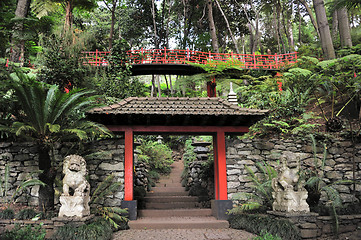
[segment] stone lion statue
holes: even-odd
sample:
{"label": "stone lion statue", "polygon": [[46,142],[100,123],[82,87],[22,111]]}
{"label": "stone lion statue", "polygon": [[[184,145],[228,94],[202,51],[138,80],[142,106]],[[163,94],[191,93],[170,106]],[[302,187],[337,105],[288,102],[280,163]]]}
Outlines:
{"label": "stone lion statue", "polygon": [[78,155],[70,155],[65,158],[63,164],[63,171],[64,175],[63,182],[63,193],[60,197],[60,201],[61,205],[59,212],[59,217],[67,216],[68,217],[82,217],[86,216],[90,214],[89,204],[90,198],[89,194],[90,190],[90,185],[86,178],[87,171],[86,166],[86,162],[84,158]]}
{"label": "stone lion statue", "polygon": [[64,175],[63,182],[63,195],[67,196],[71,195],[70,194],[69,190],[72,189],[74,193],[72,194],[75,196],[81,196],[88,195],[89,193],[90,186],[88,182],[85,178],[86,174],[87,176],[86,162],[84,158],[78,155],[70,155],[65,157],[63,165],[63,171]]}
{"label": "stone lion statue", "polygon": [[272,194],[274,201],[272,206],[274,211],[289,212],[310,212],[309,207],[306,201],[308,194],[304,187],[304,180],[300,179],[299,173],[300,169],[300,162],[296,163],[296,167],[294,164],[288,164],[286,157],[282,159],[282,166],[278,170],[278,177],[272,179],[272,186],[273,190]]}

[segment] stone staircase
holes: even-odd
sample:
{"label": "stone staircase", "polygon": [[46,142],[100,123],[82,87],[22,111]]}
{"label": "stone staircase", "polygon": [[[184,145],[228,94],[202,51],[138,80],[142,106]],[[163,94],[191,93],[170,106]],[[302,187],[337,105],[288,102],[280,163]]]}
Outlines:
{"label": "stone staircase", "polygon": [[152,188],[152,192],[147,193],[147,197],[145,199],[145,209],[138,210],[138,219],[129,222],[130,229],[188,229],[211,228],[215,229],[228,228],[229,226],[228,222],[224,220],[218,220],[212,216],[212,211],[208,208],[201,208],[197,197],[190,196],[181,185],[181,174],[183,170],[183,161],[177,161],[172,164],[172,171],[170,175],[160,179],[156,186]]}

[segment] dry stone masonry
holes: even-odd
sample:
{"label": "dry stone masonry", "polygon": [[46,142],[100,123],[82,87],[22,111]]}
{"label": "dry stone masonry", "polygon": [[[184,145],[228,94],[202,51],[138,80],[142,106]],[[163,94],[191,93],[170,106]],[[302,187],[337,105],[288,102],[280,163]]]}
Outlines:
{"label": "dry stone masonry", "polygon": [[[275,139],[259,140],[255,139],[251,140],[247,139],[242,140],[236,139],[227,139],[227,167],[228,195],[231,200],[233,193],[242,192],[249,192],[253,191],[250,187],[252,184],[247,177],[247,171],[245,165],[257,173],[256,162],[266,162],[272,166],[276,167],[281,159],[281,157],[286,157],[289,162],[300,161],[302,169],[311,169],[314,165],[314,159],[311,141],[293,140],[285,140]],[[339,180],[353,180],[353,160],[355,163],[355,178],[357,182],[355,195],[361,195],[361,143],[352,148],[352,143],[348,141],[338,140],[332,140],[327,145],[328,155],[326,160],[325,173],[326,181],[329,183]],[[350,203],[355,199],[352,193],[353,189],[353,184],[335,185],[335,187],[339,192],[344,203]],[[323,155],[323,148],[319,147],[317,156],[320,162]]]}

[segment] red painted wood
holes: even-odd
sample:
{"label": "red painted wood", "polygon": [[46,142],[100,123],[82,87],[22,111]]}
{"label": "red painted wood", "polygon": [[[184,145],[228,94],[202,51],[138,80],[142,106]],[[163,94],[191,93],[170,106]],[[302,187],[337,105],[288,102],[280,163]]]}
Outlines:
{"label": "red painted wood", "polygon": [[[142,49],[138,50],[129,50],[127,53],[129,59],[128,63],[133,65],[144,64],[187,64],[191,63],[204,64],[209,64],[215,67],[223,62],[227,62],[231,65],[247,69],[278,69],[287,65],[293,64],[297,62],[297,52],[284,54],[266,55],[246,54],[224,53],[213,53],[179,49]],[[106,57],[111,52],[104,52],[96,50],[95,52],[83,52],[83,64],[98,66],[108,66],[108,61]]]}
{"label": "red painted wood", "polygon": [[219,191],[218,184],[219,180],[218,169],[218,151],[217,136],[213,136],[213,143],[214,161],[214,173],[215,195],[215,199],[218,200],[219,198]]}
{"label": "red painted wood", "polygon": [[124,199],[125,201],[129,201],[133,200],[133,142],[134,144],[133,135],[133,131],[130,129],[126,129],[125,132],[125,160],[124,167],[125,171],[124,182],[125,194]]}
{"label": "red painted wood", "polygon": [[217,138],[217,162],[216,175],[218,179],[218,199],[216,197],[216,200],[227,200],[228,199],[227,186],[227,176],[226,155],[225,134],[226,133],[222,131],[218,131],[216,136]]}
{"label": "red painted wood", "polygon": [[204,134],[214,134],[219,131],[222,131],[226,133],[244,133],[249,131],[249,128],[244,126],[131,126],[111,125],[106,126],[110,131],[117,132],[124,132],[128,129],[132,129],[134,133],[165,133],[169,134],[186,133],[193,134],[191,133]]}

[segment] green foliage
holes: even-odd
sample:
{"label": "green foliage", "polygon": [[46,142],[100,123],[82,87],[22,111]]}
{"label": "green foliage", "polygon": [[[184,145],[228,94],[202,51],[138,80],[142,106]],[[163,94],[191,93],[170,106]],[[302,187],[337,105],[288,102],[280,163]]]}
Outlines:
{"label": "green foliage", "polygon": [[[326,184],[327,180],[325,176],[325,166],[327,158],[328,153],[327,152],[327,147],[325,143],[323,145],[323,156],[321,160],[317,157],[317,144],[315,138],[311,133],[310,137],[312,141],[312,145],[314,158],[314,164],[313,168],[307,170],[303,173],[307,179],[306,184],[308,191],[314,194],[321,196],[321,192],[325,192],[326,195],[332,207],[339,207],[342,205],[342,201],[338,192],[334,187],[335,185],[340,184],[350,184],[353,182],[349,180],[339,180],[332,183]],[[310,202],[313,204],[318,204],[318,202]]]}
{"label": "green foliage", "polygon": [[25,209],[24,209],[20,211],[16,214],[16,219],[21,220],[34,219],[32,218],[36,217],[39,213],[32,208],[27,208]]}
{"label": "green foliage", "polygon": [[114,97],[119,99],[123,99],[129,97],[136,96],[138,97],[145,96],[146,89],[143,83],[140,82],[138,78],[130,78],[131,72],[130,70],[131,66],[125,62],[129,60],[125,52],[131,48],[124,39],[119,41],[115,41],[110,56],[109,54],[108,60],[110,64],[105,70],[105,72],[100,72],[99,76],[100,80],[98,84],[99,92],[100,93],[107,97]]}
{"label": "green foliage", "polygon": [[194,161],[195,159],[196,161],[196,154],[194,152],[194,147],[192,145],[192,139],[187,139],[185,142],[185,151],[183,155],[183,159],[185,167],[186,168],[188,167],[189,163]]}
{"label": "green foliage", "polygon": [[14,219],[15,215],[14,210],[9,208],[5,209],[0,212],[0,219]]}
{"label": "green foliage", "polygon": [[249,175],[247,177],[252,183],[251,187],[254,191],[251,193],[238,193],[233,195],[233,200],[238,202],[237,206],[229,211],[230,214],[241,213],[247,211],[259,209],[266,210],[271,210],[273,201],[272,192],[272,179],[277,177],[278,174],[273,167],[268,164],[264,162],[257,162],[256,166],[258,170],[258,173],[253,171],[250,167],[246,166],[245,167]]}
{"label": "green foliage", "polygon": [[[128,214],[128,210],[117,207],[105,207],[100,205],[95,208],[90,209],[93,213],[101,216],[110,223],[113,228],[118,229],[123,229],[127,227],[128,219],[122,215]],[[122,184],[119,182],[114,182],[114,175],[109,175],[102,181],[94,191],[91,197],[89,204],[94,204],[94,205],[98,204],[103,201],[105,197],[119,190]]]}
{"label": "green foliage", "polygon": [[249,214],[238,214],[234,215],[231,215],[229,219],[230,227],[236,229],[241,229],[255,234],[260,235],[262,231],[266,231],[267,233],[271,234],[276,237],[280,237],[281,239],[294,240],[300,240],[301,238],[298,230],[296,226],[289,221],[284,219],[279,219],[269,216],[271,215]]}
{"label": "green foliage", "polygon": [[172,151],[166,144],[150,141],[145,141],[147,142],[142,142],[140,146],[138,148],[140,152],[138,156],[139,161],[143,162],[148,165],[150,170],[154,170],[162,174],[165,174],[170,173],[171,169],[170,166],[173,162],[172,155]]}
{"label": "green foliage", "polygon": [[265,230],[262,230],[260,234],[261,235],[254,238],[252,239],[255,240],[282,240],[281,238],[276,235],[277,236],[274,236],[270,233]]}
{"label": "green foliage", "polygon": [[80,46],[72,45],[68,45],[64,40],[53,35],[47,40],[47,44],[44,48],[44,59],[43,65],[38,76],[39,80],[49,84],[54,84],[58,86],[62,91],[65,91],[65,88],[82,88],[86,87],[90,88],[94,88],[94,84],[91,79],[92,74],[90,66],[86,66],[82,64],[81,57],[81,51],[85,51]]}
{"label": "green foliage", "polygon": [[45,146],[51,146],[54,142],[74,139],[85,140],[101,135],[106,136],[111,136],[110,132],[102,125],[92,122],[84,120],[86,111],[96,106],[94,98],[88,97],[93,91],[73,90],[68,94],[61,92],[57,86],[48,86],[42,83],[36,81],[20,72],[18,72],[13,81],[12,87],[21,106],[23,114],[17,116],[19,120],[23,121],[14,122],[11,128],[4,128],[17,136],[21,136],[30,139],[37,140]]}
{"label": "green foliage", "polygon": [[41,240],[45,239],[46,231],[42,228],[42,224],[38,225],[28,224],[24,226],[17,225],[13,228],[15,229],[5,231],[4,233],[0,235],[1,240]]}
{"label": "green foliage", "polygon": [[59,227],[52,237],[53,240],[110,240],[113,232],[110,224],[104,219],[99,218],[95,221],[89,224],[82,225],[78,227],[71,224],[67,224],[61,227]]}

